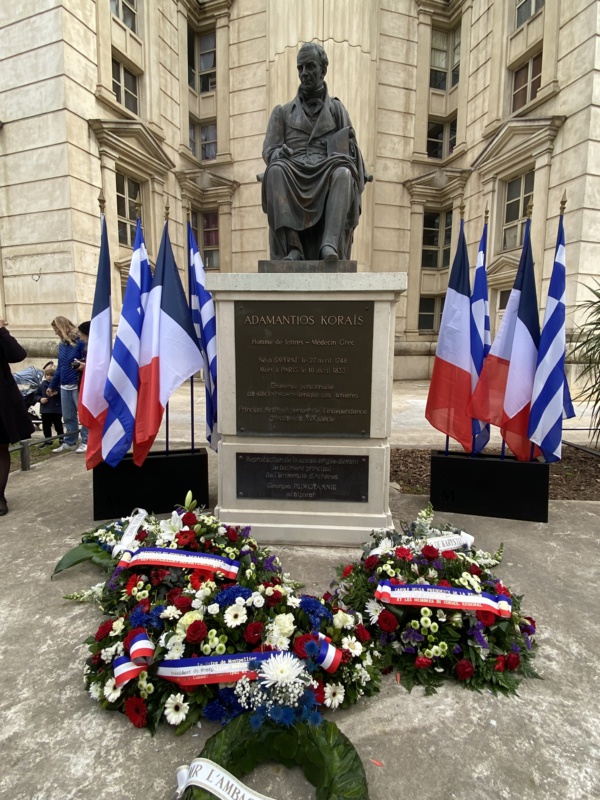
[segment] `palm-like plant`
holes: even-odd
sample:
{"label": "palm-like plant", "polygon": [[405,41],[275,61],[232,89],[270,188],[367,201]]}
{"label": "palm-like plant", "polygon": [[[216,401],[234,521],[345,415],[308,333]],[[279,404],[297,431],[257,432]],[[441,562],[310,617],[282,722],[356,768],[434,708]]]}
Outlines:
{"label": "palm-like plant", "polygon": [[580,375],[582,386],[578,399],[586,401],[591,405],[591,413],[592,441],[596,442],[600,441],[600,282],[596,280],[596,287],[587,286],[593,297],[583,305],[585,312],[585,321],[579,328],[574,338],[574,345],[572,351],[573,358],[582,368]]}

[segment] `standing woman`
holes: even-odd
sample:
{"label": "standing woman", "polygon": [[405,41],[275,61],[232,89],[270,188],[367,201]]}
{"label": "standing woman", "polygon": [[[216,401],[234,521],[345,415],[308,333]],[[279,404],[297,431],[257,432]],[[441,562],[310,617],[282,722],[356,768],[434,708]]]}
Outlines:
{"label": "standing woman", "polygon": [[58,315],[51,323],[52,328],[60,340],[57,369],[47,392],[48,396],[60,388],[62,412],[66,431],[64,442],[51,452],[57,453],[71,450],[77,444],[79,427],[78,416],[78,395],[79,391],[78,378],[79,374],[78,367],[79,363],[84,357],[84,342],[79,337],[77,329],[71,321],[64,317]]}
{"label": "standing woman", "polygon": [[25,359],[27,354],[23,347],[9,334],[4,320],[0,317],[0,517],[9,512],[5,496],[5,491],[10,469],[10,455],[8,449],[10,443],[29,438],[33,432],[34,428],[22,397],[12,374],[9,363],[16,363]]}

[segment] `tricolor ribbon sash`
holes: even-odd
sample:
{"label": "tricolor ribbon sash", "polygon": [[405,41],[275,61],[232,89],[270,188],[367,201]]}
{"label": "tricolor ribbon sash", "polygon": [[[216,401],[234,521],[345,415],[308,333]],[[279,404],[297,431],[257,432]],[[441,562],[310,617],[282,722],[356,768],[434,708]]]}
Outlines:
{"label": "tricolor ribbon sash", "polygon": [[153,644],[145,633],[140,633],[132,639],[130,646],[130,656],[133,662],[138,665],[143,664],[147,665],[151,663],[153,659],[155,650],[155,645]]}
{"label": "tricolor ribbon sash", "polygon": [[133,679],[139,676],[139,674],[147,668],[146,664],[137,665],[126,656],[121,656],[114,659],[113,664],[113,669],[116,686],[121,686]]}
{"label": "tricolor ribbon sash", "polygon": [[439,551],[450,550],[457,550],[473,546],[474,541],[474,537],[462,531],[458,534],[454,534],[436,537],[431,537],[426,540],[426,544],[436,547]]}
{"label": "tricolor ribbon sash", "polygon": [[385,603],[394,605],[417,606],[431,606],[437,608],[475,611],[479,610],[492,612],[501,617],[509,618],[511,614],[511,599],[503,595],[492,595],[484,592],[480,593],[467,589],[417,584],[393,585],[388,581],[380,581],[375,593],[375,597]]}
{"label": "tricolor ribbon sash", "polygon": [[328,642],[326,638],[320,640],[320,649],[316,661],[325,671],[332,674],[336,672],[341,662],[342,656],[342,652]]}
{"label": "tricolor ribbon sash", "polygon": [[131,641],[130,648],[130,656],[121,656],[113,660],[113,669],[116,685],[120,686],[135,678],[152,663],[156,646],[151,642],[146,633],[140,633]]}
{"label": "tricolor ribbon sash", "polygon": [[249,666],[254,662],[262,662],[278,654],[279,650],[260,653],[253,653],[166,660],[159,662],[157,676],[183,686],[194,686],[206,684],[235,682],[245,676],[254,681],[257,677],[257,671]]}
{"label": "tricolor ribbon sash", "polygon": [[147,516],[147,510],[137,508],[132,512],[132,516],[121,539],[113,548],[111,557],[116,558],[119,553],[129,548],[134,541],[141,526]]}
{"label": "tricolor ribbon sash", "polygon": [[228,578],[233,580],[237,578],[239,567],[239,562],[220,556],[211,554],[193,553],[186,551],[167,548],[147,547],[134,552],[126,550],[122,555],[118,565],[119,568],[128,568],[134,566],[151,566],[178,567],[191,570],[201,569],[212,574],[219,572]]}
{"label": "tricolor ribbon sash", "polygon": [[206,790],[213,796],[222,800],[271,800],[268,796],[246,786],[225,769],[211,760],[203,758],[195,758],[189,767],[185,765],[177,768],[177,782],[178,786],[175,797],[180,799],[188,786],[197,786]]}

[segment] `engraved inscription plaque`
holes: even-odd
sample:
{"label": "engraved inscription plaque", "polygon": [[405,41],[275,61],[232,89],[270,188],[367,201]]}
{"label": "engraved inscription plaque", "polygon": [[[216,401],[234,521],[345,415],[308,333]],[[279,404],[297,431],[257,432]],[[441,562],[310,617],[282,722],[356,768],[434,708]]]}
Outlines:
{"label": "engraved inscription plaque", "polygon": [[367,456],[308,455],[273,453],[237,453],[236,466],[237,498],[298,500],[307,501],[338,501],[364,503],[368,502],[368,484],[369,460]]}
{"label": "engraved inscription plaque", "polygon": [[243,435],[267,435],[368,438],[370,434],[371,390],[374,303],[366,301],[240,301],[235,303],[235,338],[237,433]]}

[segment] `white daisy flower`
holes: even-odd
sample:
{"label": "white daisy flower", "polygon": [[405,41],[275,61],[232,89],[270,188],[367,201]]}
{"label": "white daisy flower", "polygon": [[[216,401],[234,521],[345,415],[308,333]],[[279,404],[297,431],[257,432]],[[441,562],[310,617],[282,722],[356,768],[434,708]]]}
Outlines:
{"label": "white daisy flower", "polygon": [[165,704],[164,713],[168,723],[176,726],[180,724],[186,719],[189,709],[189,704],[185,702],[183,694],[179,693],[174,695],[170,695]]}
{"label": "white daisy flower", "polygon": [[247,612],[244,606],[237,605],[233,605],[228,607],[224,613],[224,621],[228,628],[235,628],[245,623],[247,619]]}
{"label": "white daisy flower", "polygon": [[347,650],[351,653],[353,657],[359,657],[363,650],[362,644],[357,640],[355,636],[347,636],[342,639],[342,648]]}
{"label": "white daisy flower", "polygon": [[384,608],[376,599],[371,599],[366,602],[365,607],[365,612],[368,614],[371,624],[375,624]]}
{"label": "white daisy flower", "polygon": [[121,694],[121,687],[116,687],[116,682],[114,678],[109,678],[104,686],[104,695],[108,702],[112,703],[116,702],[119,698]]}
{"label": "white daisy flower", "polygon": [[331,684],[326,685],[324,690],[325,698],[325,705],[333,710],[338,708],[343,701],[345,696],[345,689],[341,683]]}
{"label": "white daisy flower", "polygon": [[161,618],[168,619],[178,619],[182,616],[182,612],[173,605],[168,605],[160,615]]}
{"label": "white daisy flower", "polygon": [[96,682],[96,683],[91,684],[88,691],[91,698],[98,701],[100,700],[102,692],[101,684]]}
{"label": "white daisy flower", "polygon": [[293,655],[289,653],[280,653],[270,658],[263,663],[260,669],[260,683],[268,688],[278,684],[287,684],[295,682],[305,671],[302,663]]}

